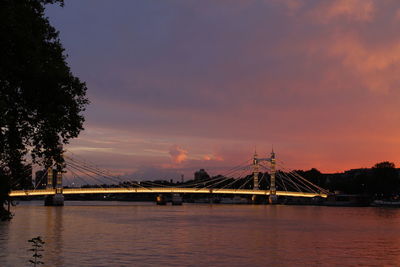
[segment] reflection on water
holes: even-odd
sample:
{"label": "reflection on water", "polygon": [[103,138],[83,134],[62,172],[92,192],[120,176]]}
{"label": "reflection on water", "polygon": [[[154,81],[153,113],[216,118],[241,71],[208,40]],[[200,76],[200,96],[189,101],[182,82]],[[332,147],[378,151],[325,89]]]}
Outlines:
{"label": "reflection on water", "polygon": [[47,241],[46,249],[48,246],[49,250],[46,253],[46,259],[48,263],[52,263],[55,266],[64,266],[63,253],[63,214],[64,210],[63,207],[46,207],[47,212],[46,213],[46,232],[45,236],[49,237]]}
{"label": "reflection on water", "polygon": [[0,266],[26,266],[30,256],[28,239],[40,235],[46,241],[44,255],[45,266],[333,266],[400,266],[400,209],[370,208],[349,208],[297,206],[235,205],[204,205],[158,206],[152,203],[106,202],[66,202],[66,207],[44,207],[41,202],[25,202],[15,208],[16,215],[12,222],[0,222]]}

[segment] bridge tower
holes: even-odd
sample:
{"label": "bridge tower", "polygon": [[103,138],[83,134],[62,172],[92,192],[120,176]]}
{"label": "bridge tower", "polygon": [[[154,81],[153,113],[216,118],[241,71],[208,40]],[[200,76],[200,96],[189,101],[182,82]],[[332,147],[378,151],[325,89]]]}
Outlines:
{"label": "bridge tower", "polygon": [[272,149],[270,160],[271,171],[270,176],[270,190],[269,203],[271,204],[275,204],[277,203],[276,186],[276,160],[274,151]]}
{"label": "bridge tower", "polygon": [[61,169],[57,171],[57,178],[56,189],[56,193],[53,198],[53,205],[56,206],[63,206],[64,204],[63,188],[62,181],[62,171]]}
{"label": "bridge tower", "polygon": [[49,189],[53,189],[53,171],[52,167],[49,167],[47,170],[47,183],[46,188]]}
{"label": "bridge tower", "polygon": [[253,159],[253,190],[259,190],[259,182],[258,178],[259,172],[259,161],[258,156],[256,151],[255,151]]}
{"label": "bridge tower", "polygon": [[[254,184],[253,189],[255,190],[259,190],[259,182],[258,178],[259,170],[259,163],[263,161],[266,161],[270,163],[270,186],[269,203],[272,204],[276,204],[277,202],[276,187],[276,159],[274,151],[272,150],[270,158],[258,158],[256,151],[253,158],[253,172]],[[256,203],[256,195],[253,195],[252,199],[254,204],[255,201]]]}
{"label": "bridge tower", "polygon": [[54,172],[52,167],[49,167],[47,171],[47,189],[55,189],[55,195],[50,195],[46,196],[44,205],[49,206],[63,206],[64,204],[64,197],[62,193],[63,189],[62,182],[62,172],[59,167],[58,169],[59,169],[56,173],[56,183],[54,187],[53,182]]}
{"label": "bridge tower", "polygon": [[[259,159],[256,151],[255,151],[253,159],[253,190],[259,190],[259,178],[258,180],[259,174]],[[255,204],[260,202],[260,197],[257,195],[253,195],[251,199],[252,203],[254,203]]]}

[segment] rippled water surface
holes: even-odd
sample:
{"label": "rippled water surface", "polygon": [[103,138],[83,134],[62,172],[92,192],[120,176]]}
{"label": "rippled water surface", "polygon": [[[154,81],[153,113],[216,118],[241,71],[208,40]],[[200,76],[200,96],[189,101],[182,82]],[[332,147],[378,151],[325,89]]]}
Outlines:
{"label": "rippled water surface", "polygon": [[66,202],[64,207],[44,207],[41,202],[24,202],[14,208],[15,216],[11,222],[0,222],[0,266],[28,266],[29,254],[28,239],[40,235],[46,241],[43,260],[46,266],[237,266],[400,266],[400,209],[370,208],[351,208],[300,206],[236,205],[209,205],[157,206],[153,203],[111,202],[96,202]]}

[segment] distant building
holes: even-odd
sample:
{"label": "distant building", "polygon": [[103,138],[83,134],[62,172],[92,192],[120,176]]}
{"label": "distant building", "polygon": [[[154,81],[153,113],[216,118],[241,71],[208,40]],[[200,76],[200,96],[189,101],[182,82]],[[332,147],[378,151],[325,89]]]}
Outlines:
{"label": "distant building", "polygon": [[197,180],[202,180],[210,178],[209,174],[203,169],[199,169],[201,170],[195,172],[194,175],[194,179]]}
{"label": "distant building", "polygon": [[[47,175],[47,170],[40,170],[35,173],[35,187],[38,189],[45,189],[47,186],[47,180],[48,182]],[[52,184],[54,188],[55,183],[56,185],[57,179],[57,171],[55,168],[53,171]]]}

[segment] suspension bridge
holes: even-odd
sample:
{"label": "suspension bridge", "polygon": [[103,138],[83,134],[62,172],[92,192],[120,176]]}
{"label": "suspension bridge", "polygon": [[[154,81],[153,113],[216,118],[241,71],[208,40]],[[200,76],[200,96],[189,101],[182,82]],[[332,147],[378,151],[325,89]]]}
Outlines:
{"label": "suspension bridge", "polygon": [[14,190],[9,193],[10,197],[46,196],[45,204],[50,205],[64,205],[64,195],[79,194],[130,194],[135,193],[158,194],[158,199],[167,194],[181,195],[186,194],[238,195],[250,196],[254,199],[260,196],[266,197],[272,205],[277,203],[278,197],[324,198],[328,197],[328,191],[309,181],[295,171],[287,169],[283,164],[277,161],[275,154],[272,150],[270,157],[258,157],[256,151],[253,158],[227,171],[221,175],[177,183],[142,181],[138,181],[124,177],[113,175],[110,171],[100,168],[94,164],[78,158],[64,155],[66,171],[55,171],[51,166],[36,183],[35,188],[28,190]]}

